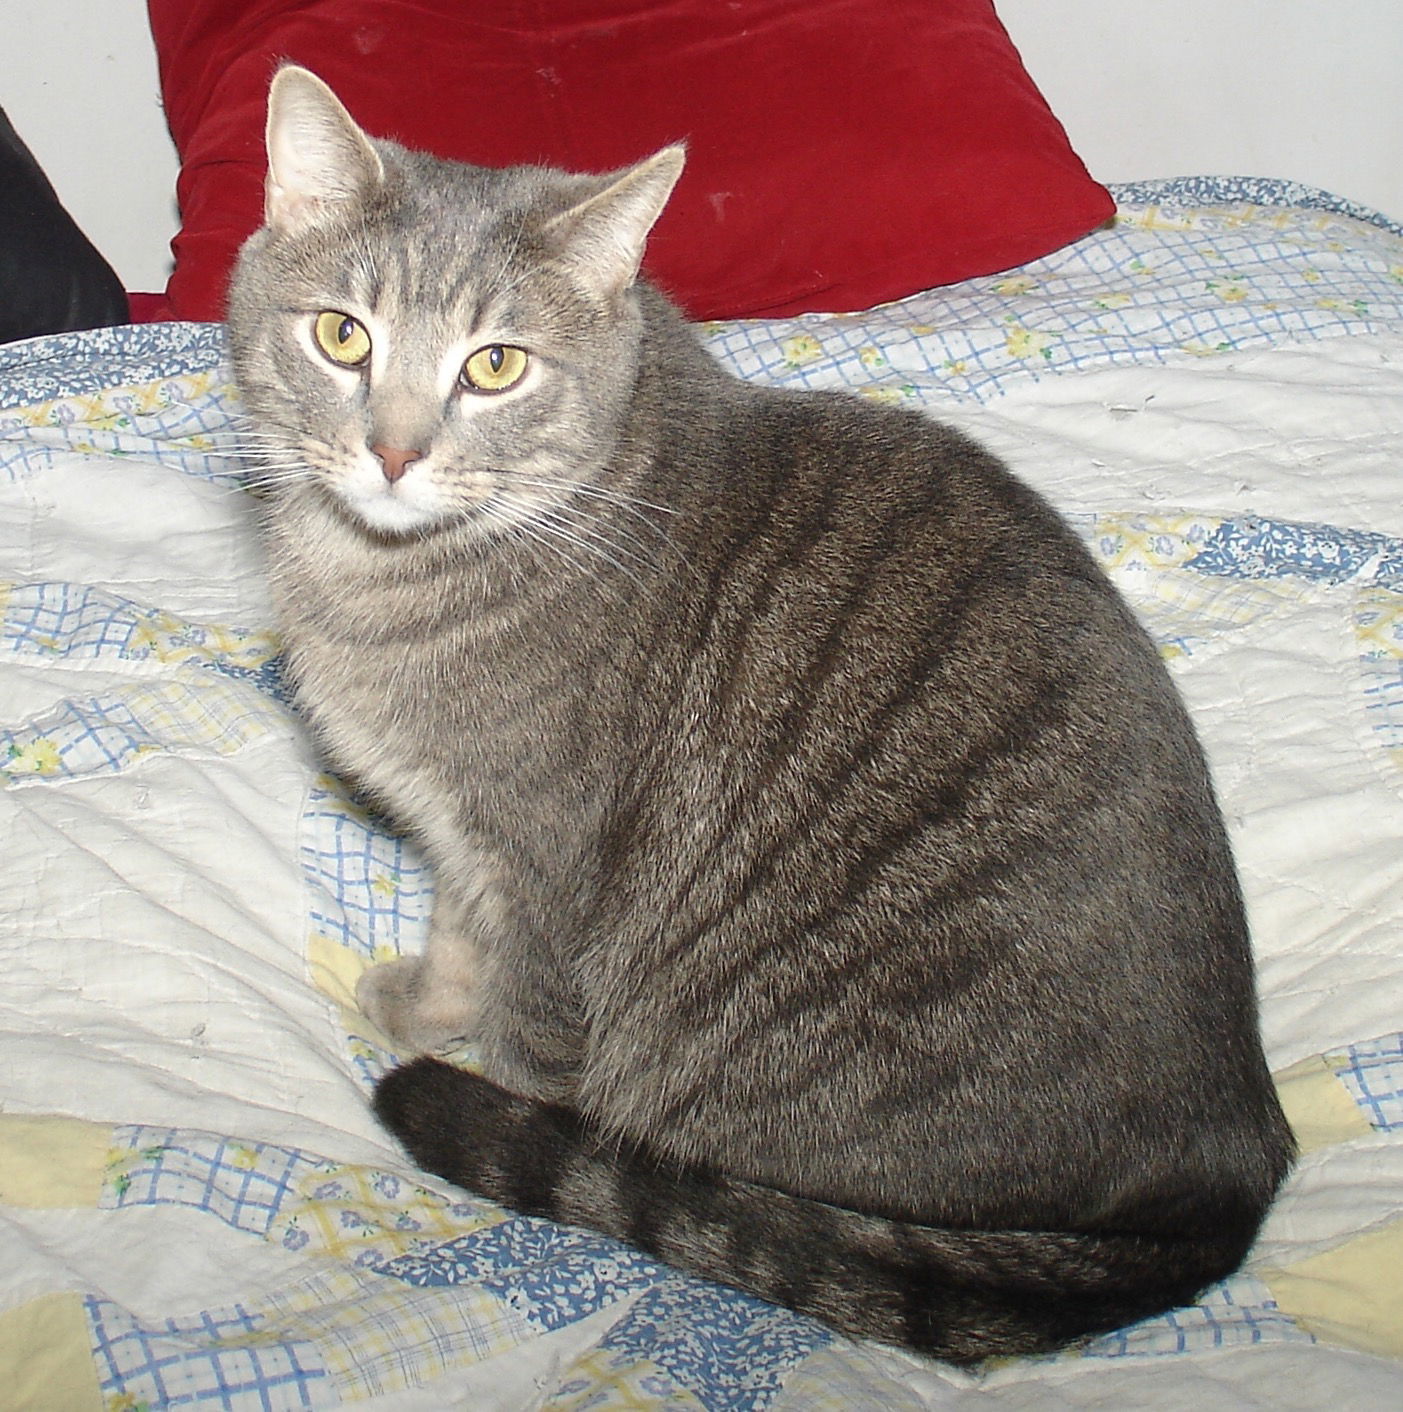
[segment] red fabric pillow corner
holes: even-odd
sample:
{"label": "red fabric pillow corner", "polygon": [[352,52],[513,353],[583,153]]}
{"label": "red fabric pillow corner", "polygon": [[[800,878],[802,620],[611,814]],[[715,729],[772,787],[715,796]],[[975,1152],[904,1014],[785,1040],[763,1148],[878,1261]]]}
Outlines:
{"label": "red fabric pillow corner", "polygon": [[1113,214],[1112,198],[1087,173],[1023,66],[988,0],[680,0],[664,7],[641,0],[500,0],[486,12],[454,0],[148,0],[167,117],[181,160],[178,195],[182,218],[166,300],[177,318],[218,320],[237,247],[261,222],[265,91],[278,62],[290,58],[323,76],[367,131],[442,155],[491,166],[530,161],[595,172],[626,165],[679,138],[689,143],[688,167],[649,244],[647,271],[695,319],[713,319],[855,309],[1027,262],[1086,234]]}

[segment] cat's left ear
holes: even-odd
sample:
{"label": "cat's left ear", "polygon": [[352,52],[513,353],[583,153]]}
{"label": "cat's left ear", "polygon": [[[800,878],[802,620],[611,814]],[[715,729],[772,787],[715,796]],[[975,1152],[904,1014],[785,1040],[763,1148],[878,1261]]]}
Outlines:
{"label": "cat's left ear", "polygon": [[649,233],[662,212],[682,172],[686,154],[683,145],[673,145],[613,177],[603,189],[551,220],[546,233],[560,239],[565,253],[582,268],[602,293],[611,297],[623,291],[636,280]]}
{"label": "cat's left ear", "polygon": [[265,220],[270,229],[284,233],[296,232],[320,221],[339,203],[364,197],[383,180],[383,167],[378,153],[330,88],[310,71],[288,64],[277,72],[270,87],[266,135],[268,170],[265,192]]}

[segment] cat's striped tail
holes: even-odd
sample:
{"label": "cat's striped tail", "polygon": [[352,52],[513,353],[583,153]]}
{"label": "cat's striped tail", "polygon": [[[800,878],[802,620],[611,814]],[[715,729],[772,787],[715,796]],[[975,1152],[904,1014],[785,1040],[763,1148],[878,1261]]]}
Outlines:
{"label": "cat's striped tail", "polygon": [[377,1086],[375,1112],[424,1169],[517,1211],[609,1234],[683,1271],[724,1283],[823,1321],[849,1334],[900,1344],[953,1363],[974,1363],[993,1356],[1044,1352],[1191,1301],[1203,1287],[1235,1269],[1250,1237],[1177,1241],[1127,1234],[937,1229],[847,1211],[704,1170],[661,1163],[647,1152],[603,1138],[569,1109],[521,1098],[471,1073],[425,1057],[392,1072]]}

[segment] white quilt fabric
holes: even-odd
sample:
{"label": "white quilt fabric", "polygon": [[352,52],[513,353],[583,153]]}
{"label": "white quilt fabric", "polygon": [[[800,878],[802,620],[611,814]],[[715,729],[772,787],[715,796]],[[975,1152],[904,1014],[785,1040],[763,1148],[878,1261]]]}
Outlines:
{"label": "white quilt fabric", "polygon": [[276,654],[218,331],[189,326],[66,337],[0,349],[0,809],[6,900],[0,924],[0,1403],[38,1409],[216,1408],[557,1409],[1172,1408],[1376,1408],[1403,1406],[1403,312],[1403,238],[1327,211],[1239,204],[1130,206],[1117,227],[1025,269],[858,315],[705,329],[716,354],[747,375],[918,402],[990,443],[1071,517],[1158,639],[1192,708],[1215,770],[1250,904],[1267,1046],[1304,1154],[1247,1267],[1199,1304],[1059,1356],[961,1374],[890,1350],[852,1344],[801,1318],[665,1270],[619,1245],[511,1215],[413,1173],[368,1113],[368,1087],[390,1058],[349,1002],[356,975],[374,960],[420,944],[431,884],[415,857],[324,776],[278,686]]}

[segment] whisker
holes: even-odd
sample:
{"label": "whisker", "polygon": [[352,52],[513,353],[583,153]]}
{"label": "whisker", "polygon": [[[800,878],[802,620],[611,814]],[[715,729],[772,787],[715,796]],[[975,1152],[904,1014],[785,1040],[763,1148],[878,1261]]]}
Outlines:
{"label": "whisker", "polygon": [[286,463],[270,465],[266,463],[245,468],[240,473],[253,478],[262,478],[278,480],[311,477],[315,472],[313,467],[300,460]]}
{"label": "whisker", "polygon": [[619,524],[606,525],[585,511],[571,505],[551,505],[539,509],[537,513],[569,528],[594,542],[611,548],[638,564],[655,570],[660,562],[657,546],[646,543]]}
{"label": "whisker", "polygon": [[[581,563],[560,544],[546,541],[532,532],[526,523],[504,512],[501,506],[486,502],[480,507],[484,515],[501,526],[507,538],[530,554],[534,562],[540,564],[541,550],[546,550],[559,559],[563,560],[579,573],[591,572],[593,567]],[[519,591],[523,588],[522,576],[518,567],[508,557],[506,561],[513,585]]]}
{"label": "whisker", "polygon": [[314,480],[316,476],[315,470],[299,460],[281,465],[270,465],[266,463],[242,467],[232,467],[229,473],[238,478],[238,483],[227,490],[227,494],[236,494],[274,489],[280,486]]}
{"label": "whisker", "polygon": [[[514,504],[529,511],[531,517],[547,517],[571,527],[595,542],[612,545],[638,562],[653,566],[656,562],[650,548],[624,526],[601,519],[585,508],[572,504],[569,500],[541,502],[515,494],[509,486],[503,493]],[[622,541],[633,547],[634,553],[627,549]]]}
{"label": "whisker", "polygon": [[[565,498],[552,499],[549,506],[553,511],[571,515],[582,525],[586,523],[603,528],[605,522],[600,520],[586,507],[574,502],[578,498],[593,499],[622,511],[631,517],[627,524],[612,522],[607,526],[615,537],[626,540],[643,560],[654,566],[658,561],[655,549],[661,547],[673,555],[680,566],[690,571],[690,565],[665,527],[657,524],[645,511],[651,510],[666,515],[677,514],[675,510],[612,489],[562,477],[513,475],[511,484],[566,492]],[[628,527],[636,523],[643,526],[658,544],[650,548]]]}
{"label": "whisker", "polygon": [[542,488],[563,489],[574,493],[604,500],[641,515],[642,510],[651,510],[668,516],[679,513],[676,509],[589,482],[562,477],[524,476],[512,473],[513,482]]}
{"label": "whisker", "polygon": [[[512,540],[528,550],[537,566],[542,563],[542,553],[548,553],[554,559],[568,564],[575,572],[597,579],[601,564],[579,556],[568,547],[568,542],[543,532],[544,526],[508,513],[500,503],[490,503],[484,507],[491,517],[507,529]],[[514,571],[513,578],[518,585],[521,577]]]}
{"label": "whisker", "polygon": [[617,554],[632,559],[637,563],[651,567],[649,562],[620,545],[601,536],[582,533],[583,526],[570,527],[544,508],[508,495],[501,498],[531,511],[528,518],[518,521],[528,532],[546,534],[572,545],[622,573],[642,590],[645,586],[639,576]]}

